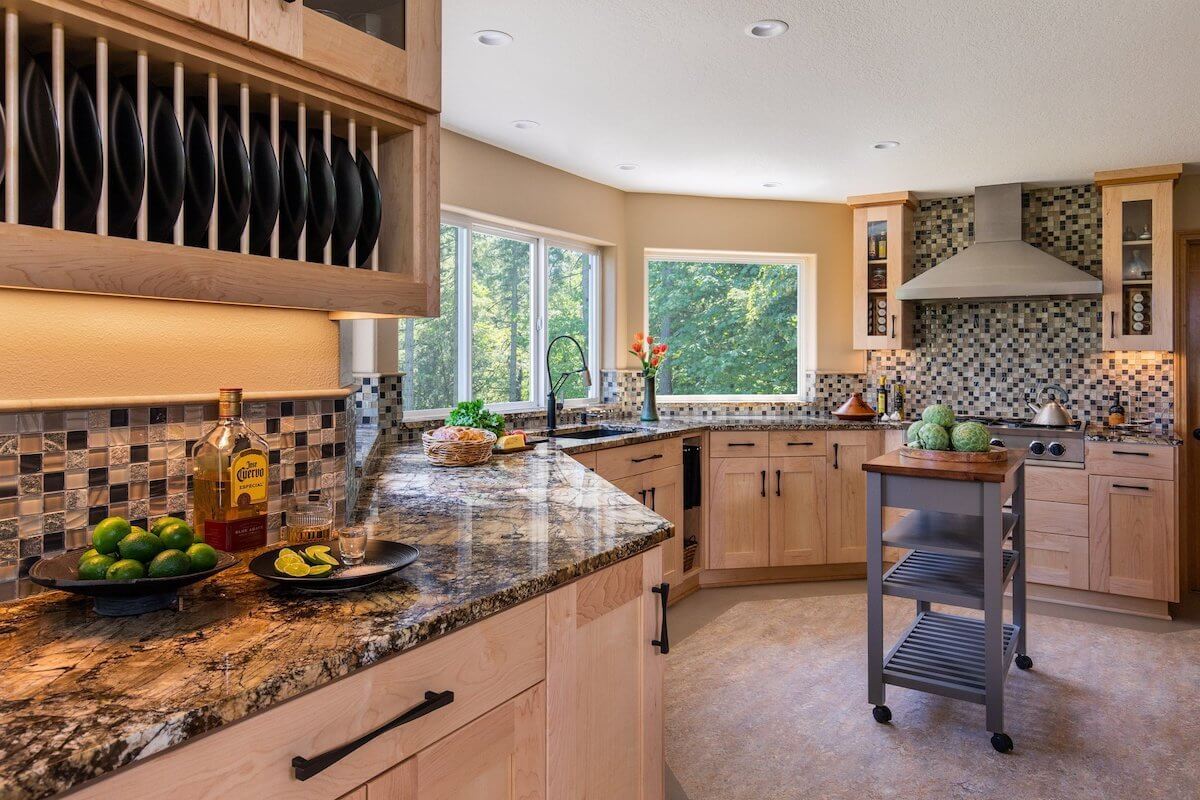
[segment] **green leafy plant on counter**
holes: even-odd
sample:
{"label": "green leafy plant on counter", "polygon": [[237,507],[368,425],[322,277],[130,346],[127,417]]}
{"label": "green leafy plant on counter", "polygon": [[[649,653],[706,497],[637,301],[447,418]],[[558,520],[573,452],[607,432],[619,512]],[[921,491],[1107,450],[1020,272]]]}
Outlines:
{"label": "green leafy plant on counter", "polygon": [[505,423],[502,415],[488,411],[481,400],[459,402],[444,422],[448,426],[464,426],[478,428],[490,431],[499,436],[504,435]]}

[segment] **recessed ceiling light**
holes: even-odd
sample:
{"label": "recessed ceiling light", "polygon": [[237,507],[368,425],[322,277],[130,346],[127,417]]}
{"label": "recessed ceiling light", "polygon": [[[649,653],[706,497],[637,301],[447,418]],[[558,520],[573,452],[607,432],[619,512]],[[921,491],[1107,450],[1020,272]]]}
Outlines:
{"label": "recessed ceiling light", "polygon": [[634,163],[622,163],[616,165],[617,169],[624,171],[632,171],[637,169],[638,165]]}
{"label": "recessed ceiling light", "polygon": [[513,42],[513,37],[509,34],[505,32],[497,30],[481,30],[474,33],[474,37],[479,44],[492,47],[508,45]]}
{"label": "recessed ceiling light", "polygon": [[873,145],[873,148],[879,150],[885,150],[897,148],[899,145],[899,141],[889,140],[888,140],[878,142]]}
{"label": "recessed ceiling light", "polygon": [[533,120],[523,119],[512,121],[512,126],[518,129],[524,130],[536,128],[540,126],[539,122]]}
{"label": "recessed ceiling light", "polygon": [[789,27],[787,23],[780,20],[770,19],[765,19],[752,23],[745,29],[745,33],[750,36],[756,38],[771,38],[779,36],[788,31]]}
{"label": "recessed ceiling light", "polygon": [[769,181],[771,182],[766,182],[761,185],[765,188],[778,188],[782,186],[782,182],[773,181]]}

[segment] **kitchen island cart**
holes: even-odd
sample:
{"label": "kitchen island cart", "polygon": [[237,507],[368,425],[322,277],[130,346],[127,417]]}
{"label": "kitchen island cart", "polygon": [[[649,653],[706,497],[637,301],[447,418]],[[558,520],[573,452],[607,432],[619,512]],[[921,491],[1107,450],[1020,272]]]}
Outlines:
{"label": "kitchen island cart", "polygon": [[[1011,750],[1014,742],[1004,730],[1004,693],[1007,671],[1014,658],[1020,669],[1030,669],[1032,661],[1026,653],[1025,537],[1024,524],[1024,452],[1008,451],[1004,461],[981,463],[920,460],[904,457],[898,449],[863,464],[867,474],[868,650],[868,698],[876,721],[886,724],[892,715],[885,703],[886,685],[890,684],[983,704],[993,747],[1002,753]],[[915,620],[885,656],[883,647],[883,595],[911,598],[916,602]],[[983,611],[983,619],[931,610],[931,602]],[[883,546],[910,551],[884,573]],[[887,531],[883,530],[884,508],[911,509]],[[1012,623],[1004,623],[1004,592],[1012,583]],[[1004,507],[1011,497],[1011,513]],[[1011,536],[1011,550],[1004,546]]]}

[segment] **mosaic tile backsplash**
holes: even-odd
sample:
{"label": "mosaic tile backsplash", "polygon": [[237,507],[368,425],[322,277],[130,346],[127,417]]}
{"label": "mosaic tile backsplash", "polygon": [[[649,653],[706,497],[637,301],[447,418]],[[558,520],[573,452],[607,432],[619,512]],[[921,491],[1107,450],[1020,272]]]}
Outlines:
{"label": "mosaic tile backsplash", "polygon": [[[0,414],[0,600],[12,599],[31,590],[24,576],[38,557],[86,545],[90,527],[108,515],[125,516],[138,526],[165,514],[191,517],[191,447],[217,420],[217,403],[207,404],[109,408]],[[268,538],[277,541],[289,498],[318,491],[335,502],[337,519],[346,511],[347,464],[353,460],[354,404],[343,397],[314,400],[246,402],[243,416],[269,443],[271,494],[268,518]]]}

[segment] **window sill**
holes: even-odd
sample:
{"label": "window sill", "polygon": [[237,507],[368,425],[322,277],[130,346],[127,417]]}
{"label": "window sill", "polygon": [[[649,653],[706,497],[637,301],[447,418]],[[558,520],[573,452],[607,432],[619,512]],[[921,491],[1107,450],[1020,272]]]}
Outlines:
{"label": "window sill", "polygon": [[814,402],[811,398],[798,395],[660,395],[656,398],[659,404],[749,404],[772,403],[790,403],[804,405],[809,405]]}

